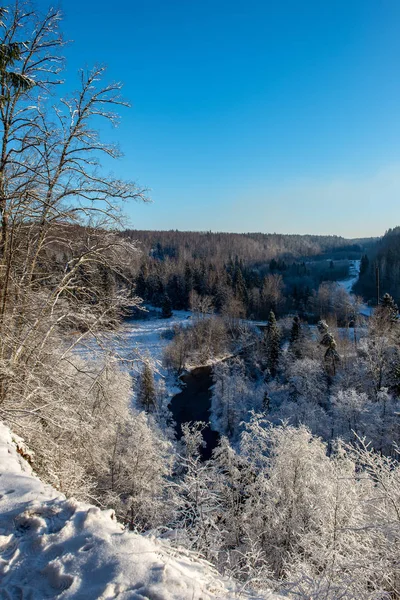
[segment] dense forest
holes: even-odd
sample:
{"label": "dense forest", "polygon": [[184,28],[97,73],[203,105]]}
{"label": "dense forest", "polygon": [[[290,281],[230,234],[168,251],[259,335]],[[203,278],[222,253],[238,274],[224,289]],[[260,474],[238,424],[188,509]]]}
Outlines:
{"label": "dense forest", "polygon": [[175,230],[169,231],[155,231],[125,230],[124,235],[139,241],[145,253],[156,253],[160,259],[167,256],[184,260],[199,259],[221,261],[225,262],[237,255],[244,262],[250,266],[256,266],[277,258],[292,258],[321,257],[334,255],[338,258],[347,258],[352,257],[352,252],[358,254],[362,248],[373,240],[369,238],[347,240],[341,236],[300,235],[253,233],[239,234],[235,233],[183,232]]}
{"label": "dense forest", "polygon": [[369,251],[362,258],[360,273],[360,277],[355,289],[357,293],[362,295],[375,304],[386,292],[394,297],[397,303],[400,301],[400,227],[394,227],[386,232],[384,236],[369,247]]}
{"label": "dense forest", "polygon": [[349,259],[359,259],[373,243],[371,239],[349,240],[334,236],[311,236],[267,234],[242,234],[179,232],[124,231],[124,238],[138,240],[142,253],[140,268],[136,280],[136,290],[138,295],[155,306],[170,305],[175,309],[184,309],[200,304],[205,312],[212,310],[233,316],[266,319],[271,309],[278,315],[297,312],[304,318],[317,319],[321,312],[321,304],[324,316],[328,315],[330,305],[341,303],[341,292],[331,283],[349,277]]}

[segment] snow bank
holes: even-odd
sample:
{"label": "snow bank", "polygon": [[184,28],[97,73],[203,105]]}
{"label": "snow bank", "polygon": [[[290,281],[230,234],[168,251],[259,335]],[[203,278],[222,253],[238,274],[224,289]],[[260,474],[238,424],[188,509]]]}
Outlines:
{"label": "snow bank", "polygon": [[[0,599],[7,600],[16,598],[34,600],[50,598],[85,600],[99,599],[162,600],[229,598],[244,597],[237,593],[233,583],[218,576],[208,564],[172,549],[163,541],[126,531],[116,522],[112,511],[100,509],[65,497],[50,486],[44,484],[34,475],[30,466],[18,453],[10,430],[0,422]],[[271,600],[277,596],[266,596]]]}

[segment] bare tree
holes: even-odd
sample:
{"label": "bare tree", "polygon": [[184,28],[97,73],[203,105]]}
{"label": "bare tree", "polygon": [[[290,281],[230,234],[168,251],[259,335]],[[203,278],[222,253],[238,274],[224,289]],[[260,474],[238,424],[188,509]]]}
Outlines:
{"label": "bare tree", "polygon": [[[101,155],[117,158],[121,155],[117,147],[104,143],[92,124],[101,120],[117,125],[117,109],[129,105],[121,98],[121,83],[103,83],[104,67],[80,72],[78,90],[65,98],[61,94],[63,60],[60,53],[64,43],[58,29],[61,13],[52,9],[40,17],[29,2],[16,2],[11,9],[1,9],[0,74],[1,91],[0,102],[0,402],[5,411],[6,398],[24,378],[19,373],[45,368],[48,349],[53,344],[61,330],[75,329],[81,332],[73,346],[86,334],[116,318],[124,304],[138,302],[131,292],[129,277],[130,268],[135,260],[135,243],[117,234],[122,221],[121,202],[132,200],[147,200],[146,193],[134,183],[104,176],[101,170]],[[58,358],[63,361],[69,354],[64,341]],[[31,393],[26,390],[14,396],[19,397]]]}

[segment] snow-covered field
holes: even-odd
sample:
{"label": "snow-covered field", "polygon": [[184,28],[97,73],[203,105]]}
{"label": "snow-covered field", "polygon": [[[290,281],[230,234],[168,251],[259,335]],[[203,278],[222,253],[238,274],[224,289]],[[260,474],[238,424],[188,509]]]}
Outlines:
{"label": "snow-covered field", "polygon": [[181,326],[190,323],[191,313],[188,311],[173,311],[173,316],[168,319],[156,318],[158,317],[141,320],[131,320],[124,323],[121,328],[121,333],[124,340],[124,345],[121,351],[126,355],[132,354],[132,350],[142,359],[148,354],[156,364],[161,365],[163,351],[170,341],[166,336],[167,332],[171,330],[177,325]]}
{"label": "snow-covered field", "polygon": [[87,341],[77,347],[76,351],[85,358],[90,358],[97,351],[111,351],[132,367],[134,372],[141,369],[143,359],[149,359],[153,366],[156,378],[168,379],[168,374],[162,365],[163,351],[170,341],[169,332],[176,326],[185,326],[191,323],[191,311],[173,311],[173,316],[167,320],[159,317],[161,311],[151,307],[148,318],[144,312],[144,319],[130,319],[123,322],[117,332],[113,332],[102,335],[97,341],[93,339]]}
{"label": "snow-covered field", "polygon": [[[4,424],[0,423],[0,600],[42,600],[46,598],[85,600],[110,600],[116,598],[123,600],[191,600],[250,598],[245,594],[240,594],[232,581],[223,579],[206,562],[197,560],[182,551],[174,550],[165,542],[154,537],[138,535],[125,530],[116,522],[113,512],[69,499],[42,482],[34,475],[30,466],[18,453],[10,431]],[[262,597],[277,600],[278,596],[268,595]]]}

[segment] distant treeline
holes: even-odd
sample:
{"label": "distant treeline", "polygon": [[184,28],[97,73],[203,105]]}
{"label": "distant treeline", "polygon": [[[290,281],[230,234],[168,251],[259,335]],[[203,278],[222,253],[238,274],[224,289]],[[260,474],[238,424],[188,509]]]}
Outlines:
{"label": "distant treeline", "polygon": [[304,313],[312,311],[315,304],[315,296],[321,283],[345,278],[348,274],[348,259],[360,258],[372,242],[370,239],[350,240],[335,236],[288,235],[255,233],[251,234],[232,234],[228,233],[127,230],[121,235],[139,241],[142,252],[142,259],[136,279],[136,293],[151,304],[179,309],[193,308],[206,312],[211,308],[216,311],[238,317],[266,319],[271,309],[279,315],[292,311]]}
{"label": "distant treeline", "polygon": [[384,236],[373,244],[368,246],[367,251],[363,256],[361,264],[360,277],[355,289],[356,292],[363,296],[372,303],[376,304],[379,294],[380,300],[386,292],[388,293],[395,299],[396,303],[400,303],[400,227],[395,227],[387,231]]}
{"label": "distant treeline", "polygon": [[248,233],[242,234],[235,233],[187,232],[175,230],[163,231],[125,230],[123,235],[139,241],[146,253],[152,253],[159,258],[167,257],[184,260],[197,259],[221,260],[225,262],[237,256],[248,265],[262,264],[274,258],[301,258],[330,256],[334,253],[336,258],[357,258],[362,250],[373,241],[372,238],[348,239],[338,236],[331,235],[327,236],[313,235]]}

